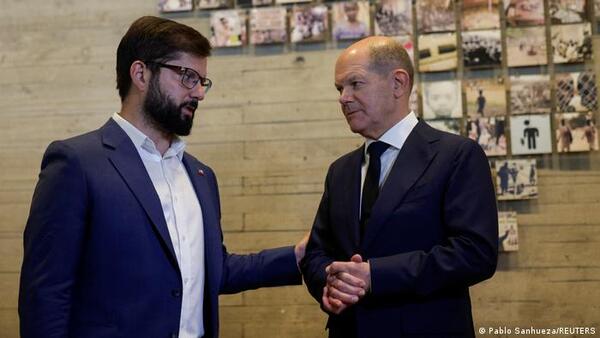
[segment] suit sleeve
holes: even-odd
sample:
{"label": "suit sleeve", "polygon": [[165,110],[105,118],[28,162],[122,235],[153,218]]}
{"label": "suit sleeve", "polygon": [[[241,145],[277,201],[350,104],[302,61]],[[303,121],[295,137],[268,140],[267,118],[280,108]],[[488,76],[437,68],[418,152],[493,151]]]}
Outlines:
{"label": "suit sleeve", "polygon": [[495,193],[486,156],[479,145],[471,141],[460,144],[454,157],[453,168],[443,198],[443,226],[448,235],[445,243],[434,246],[431,250],[407,252],[391,256],[370,259],[372,288],[372,295],[376,297],[393,295],[425,297],[446,289],[467,287],[492,276],[496,269],[498,246],[498,223]]}
{"label": "suit sleeve", "polygon": [[19,307],[21,338],[36,338],[67,337],[71,307],[71,298],[81,254],[86,221],[87,196],[85,178],[78,160],[72,150],[63,143],[55,142],[49,146],[43,158],[39,180],[34,192],[29,216],[24,234],[24,256],[20,280]]}

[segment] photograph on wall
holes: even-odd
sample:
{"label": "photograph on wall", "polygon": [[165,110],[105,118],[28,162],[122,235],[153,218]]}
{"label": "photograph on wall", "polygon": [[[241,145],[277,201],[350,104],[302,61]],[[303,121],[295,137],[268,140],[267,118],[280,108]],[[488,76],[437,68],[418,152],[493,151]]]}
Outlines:
{"label": "photograph on wall", "polygon": [[543,113],[550,113],[552,105],[550,80],[549,75],[524,75],[520,76],[510,76],[510,111],[512,115]]}
{"label": "photograph on wall", "polygon": [[462,33],[462,42],[464,65],[467,67],[487,67],[500,66],[502,59],[502,50],[500,30],[489,30],[487,31],[471,31]]}
{"label": "photograph on wall", "polygon": [[600,0],[594,0],[594,5],[593,3],[594,9],[594,14],[597,19],[600,18]]}
{"label": "photograph on wall", "polygon": [[591,58],[592,50],[592,42],[591,27],[590,23],[583,23],[581,24],[573,24],[567,25],[551,26],[551,39],[552,51],[554,63],[569,63],[584,62],[584,60]]}
{"label": "photograph on wall", "polygon": [[427,120],[435,119],[456,118],[462,117],[462,108],[461,89],[460,82],[456,80],[450,80],[446,81],[422,82],[422,86],[423,114],[423,118]]}
{"label": "photograph on wall", "polygon": [[158,3],[158,8],[160,12],[165,13],[175,12],[192,11],[193,9],[193,5],[192,0],[160,0]]}
{"label": "photograph on wall", "polygon": [[506,19],[506,23],[508,27],[510,27],[540,25],[544,25],[545,21],[544,14],[544,0],[505,0],[504,3],[505,8],[504,8]]}
{"label": "photograph on wall", "polygon": [[283,7],[271,7],[269,8],[255,8],[250,10],[250,43],[257,45],[266,44],[283,43],[287,40],[286,21],[286,9]]}
{"label": "photograph on wall", "polygon": [[211,28],[211,45],[214,47],[231,47],[246,45],[246,32],[245,15],[243,11],[235,10],[221,10],[219,11],[213,11],[210,18]]}
{"label": "photograph on wall", "polygon": [[513,155],[543,154],[552,152],[550,118],[549,114],[537,114],[535,115],[521,115],[511,116],[510,120],[511,136],[511,147]]}
{"label": "photograph on wall", "polygon": [[291,43],[311,42],[322,41],[326,40],[329,25],[328,18],[328,8],[324,5],[302,5],[304,6],[295,5],[293,7],[290,21],[291,37]]}
{"label": "photograph on wall", "polygon": [[462,15],[462,30],[496,29],[500,29],[499,0],[463,0]]}
{"label": "photograph on wall", "polygon": [[555,135],[558,152],[582,152],[598,150],[598,132],[592,112],[586,113],[564,113],[555,115],[556,121],[556,125]]}
{"label": "photograph on wall", "polygon": [[508,28],[506,31],[507,57],[507,63],[508,67],[515,67],[539,65],[543,65],[547,64],[546,34],[545,33],[545,26],[535,26],[537,27],[514,28]]}
{"label": "photograph on wall", "polygon": [[548,0],[549,10],[549,14],[551,19],[551,23],[554,24],[577,23],[585,20],[586,12],[586,0]]}
{"label": "photograph on wall", "polygon": [[500,252],[505,252],[518,251],[519,247],[517,217],[517,213],[513,211],[508,212],[506,211],[499,211],[498,214],[498,223],[499,227],[498,232],[499,237],[498,248]]}
{"label": "photograph on wall", "polygon": [[555,74],[555,85],[557,105],[557,111],[562,112],[595,111],[597,106],[597,91],[595,79],[595,73],[591,70],[577,73],[561,73]]}
{"label": "photograph on wall", "polygon": [[502,156],[507,154],[507,142],[506,138],[505,117],[501,116],[496,117],[469,117],[466,122],[466,130],[467,136],[478,143],[482,148],[487,156]]}
{"label": "photograph on wall", "polygon": [[233,1],[231,0],[199,0],[198,3],[197,7],[200,9],[211,9],[228,8],[232,8],[233,6]]}
{"label": "photograph on wall", "polygon": [[252,6],[258,7],[261,6],[269,6],[273,4],[273,0],[252,0]]}
{"label": "photograph on wall", "polygon": [[418,36],[419,60],[419,71],[424,72],[431,72],[457,69],[457,40],[456,33],[437,33],[435,34],[422,34]]}
{"label": "photograph on wall", "polygon": [[347,1],[345,2],[337,2],[332,4],[332,16],[333,26],[332,35],[334,40],[350,40],[359,39],[370,35],[370,18],[369,1]]}
{"label": "photograph on wall", "polygon": [[455,31],[456,29],[454,9],[454,1],[450,0],[421,0],[416,2],[417,27],[419,33],[441,32],[446,31]]}
{"label": "photograph on wall", "polygon": [[532,159],[522,159],[518,160],[510,159],[505,160],[496,160],[495,163],[496,178],[497,200],[511,200],[534,199],[538,197],[536,160]]}
{"label": "photograph on wall", "polygon": [[501,78],[484,78],[480,79],[469,79],[464,81],[464,90],[466,95],[467,113],[469,117],[473,118],[482,117],[501,116],[506,114],[506,103],[505,86]]}
{"label": "photograph on wall", "polygon": [[461,119],[454,119],[453,118],[449,119],[427,120],[426,123],[432,127],[439,130],[457,135],[460,135],[461,127]]}
{"label": "photograph on wall", "polygon": [[412,35],[412,0],[381,0],[375,4],[374,23],[374,31],[375,35],[391,36]]}
{"label": "photograph on wall", "polygon": [[275,3],[278,4],[286,4],[301,3],[305,3],[313,1],[311,0],[275,0]]}

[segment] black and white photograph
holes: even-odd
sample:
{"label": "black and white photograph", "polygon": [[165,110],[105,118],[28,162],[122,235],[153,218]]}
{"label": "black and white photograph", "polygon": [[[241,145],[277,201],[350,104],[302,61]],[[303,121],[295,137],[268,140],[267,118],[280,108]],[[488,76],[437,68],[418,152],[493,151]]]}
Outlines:
{"label": "black and white photograph", "polygon": [[246,45],[246,32],[245,15],[243,11],[235,10],[221,10],[211,12],[211,45],[214,47],[231,47]]}
{"label": "black and white photograph", "polygon": [[544,12],[544,0],[505,0],[504,2],[506,22],[507,27],[529,26],[538,25],[544,25],[545,21]]}
{"label": "black and white photograph", "polygon": [[503,78],[490,78],[472,79],[464,80],[463,84],[466,97],[467,111],[468,116],[472,118],[498,116],[502,116],[506,114],[506,95],[505,84],[500,80]]}
{"label": "black and white photograph", "polygon": [[193,5],[192,0],[160,0],[158,3],[158,8],[160,12],[165,13],[176,12],[193,11]]}
{"label": "black and white photograph", "polygon": [[507,67],[513,67],[531,66],[538,65],[543,65],[547,64],[546,34],[544,26],[537,26],[535,27],[513,28],[507,28],[506,33],[507,57]]}
{"label": "black and white photograph", "polygon": [[464,65],[467,67],[489,67],[500,66],[502,61],[502,47],[500,30],[489,30],[487,31],[471,31],[462,33],[462,44]]}
{"label": "black and white photograph", "polygon": [[510,111],[512,115],[544,113],[550,113],[552,107],[550,77],[547,75],[523,75],[519,76],[510,76]]}
{"label": "black and white photograph", "polygon": [[499,211],[498,214],[498,223],[499,227],[498,232],[499,237],[498,248],[499,252],[511,252],[518,251],[519,247],[518,227],[517,218],[517,212],[513,211]]}
{"label": "black and white photograph", "polygon": [[233,8],[233,1],[231,0],[199,0],[197,6],[197,8],[202,9],[216,9]]}
{"label": "black and white photograph", "polygon": [[441,32],[450,31],[455,31],[456,27],[454,9],[454,1],[450,0],[421,0],[416,2],[416,11],[418,32],[423,33]]}
{"label": "black and white photograph", "polygon": [[461,22],[463,31],[470,30],[493,29],[499,29],[500,25],[499,0],[463,0],[462,9],[462,20]]}
{"label": "black and white photograph", "polygon": [[596,111],[597,106],[597,88],[595,80],[595,73],[592,71],[583,71],[585,72],[565,73],[555,74],[555,86],[557,105],[557,111],[562,112]]}
{"label": "black and white photograph", "polygon": [[553,59],[554,63],[572,63],[583,62],[587,59],[591,59],[592,49],[592,33],[590,23],[581,23],[583,24],[555,25],[551,26],[551,40]]}
{"label": "black and white photograph", "polygon": [[423,117],[427,120],[451,118],[458,118],[462,117],[462,110],[461,87],[460,82],[456,80],[450,80],[446,81],[422,82]]}
{"label": "black and white photograph", "polygon": [[250,10],[250,43],[257,45],[264,44],[283,43],[287,40],[286,21],[286,9],[282,7],[270,7],[268,8],[255,8]]}
{"label": "black and white photograph", "polygon": [[290,27],[291,31],[290,36],[292,43],[311,42],[322,41],[326,40],[329,29],[328,14],[328,8],[324,5],[295,5],[293,7],[290,22]]}
{"label": "black and white photograph", "polygon": [[499,116],[497,117],[468,117],[466,123],[466,130],[467,136],[478,143],[482,148],[487,156],[503,156],[507,154],[506,123],[505,116]]}
{"label": "black and white photograph", "polygon": [[585,21],[586,11],[586,0],[548,0],[549,8],[549,12],[552,24],[557,24],[576,23]]}
{"label": "black and white photograph", "polygon": [[437,33],[435,34],[422,34],[418,36],[419,60],[419,71],[424,72],[433,72],[457,69],[458,56],[457,51],[457,40],[456,33]]}
{"label": "black and white photograph", "polygon": [[446,119],[429,120],[425,122],[432,127],[442,131],[448,132],[456,135],[460,135],[461,131],[461,119],[455,118],[448,118]]}
{"label": "black and white photograph", "polygon": [[518,115],[510,117],[510,125],[511,149],[513,155],[520,155],[539,154],[552,153],[552,137],[550,123],[550,114],[537,114],[535,115]]}
{"label": "black and white photograph", "polygon": [[505,160],[495,160],[497,200],[511,200],[534,199],[538,197],[537,174],[536,159],[509,159]]}
{"label": "black and white photograph", "polygon": [[591,112],[586,113],[564,113],[555,115],[556,120],[555,123],[556,128],[555,135],[558,152],[581,152],[594,151],[598,150],[598,132],[595,121]]}
{"label": "black and white photograph", "polygon": [[370,35],[370,18],[369,1],[347,1],[345,2],[337,2],[332,4],[332,18],[333,24],[332,35],[334,40],[353,40],[362,38]]}
{"label": "black and white photograph", "polygon": [[412,35],[413,31],[412,24],[412,0],[381,0],[375,4],[374,23],[374,31],[375,35],[393,36]]}

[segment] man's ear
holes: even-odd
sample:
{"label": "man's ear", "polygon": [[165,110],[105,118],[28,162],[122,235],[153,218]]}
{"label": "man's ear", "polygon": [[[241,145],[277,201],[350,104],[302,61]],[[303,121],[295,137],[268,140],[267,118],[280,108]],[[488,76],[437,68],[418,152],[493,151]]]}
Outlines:
{"label": "man's ear", "polygon": [[393,73],[394,97],[399,98],[405,95],[410,95],[411,83],[409,73],[402,69],[395,69]]}
{"label": "man's ear", "polygon": [[149,85],[149,81],[151,75],[148,69],[144,63],[138,60],[136,60],[131,64],[130,69],[130,76],[132,81],[132,85],[139,91],[142,92],[146,91]]}

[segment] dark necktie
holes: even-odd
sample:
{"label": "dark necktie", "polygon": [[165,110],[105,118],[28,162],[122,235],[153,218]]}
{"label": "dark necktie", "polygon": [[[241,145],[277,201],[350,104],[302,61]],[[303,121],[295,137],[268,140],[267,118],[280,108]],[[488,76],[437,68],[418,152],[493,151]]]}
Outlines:
{"label": "dark necktie", "polygon": [[366,225],[371,215],[371,211],[374,204],[377,199],[379,192],[379,184],[381,168],[381,162],[380,157],[390,145],[381,141],[377,141],[370,144],[367,150],[369,154],[369,163],[363,187],[362,196],[360,227],[360,234],[362,239],[364,234]]}

